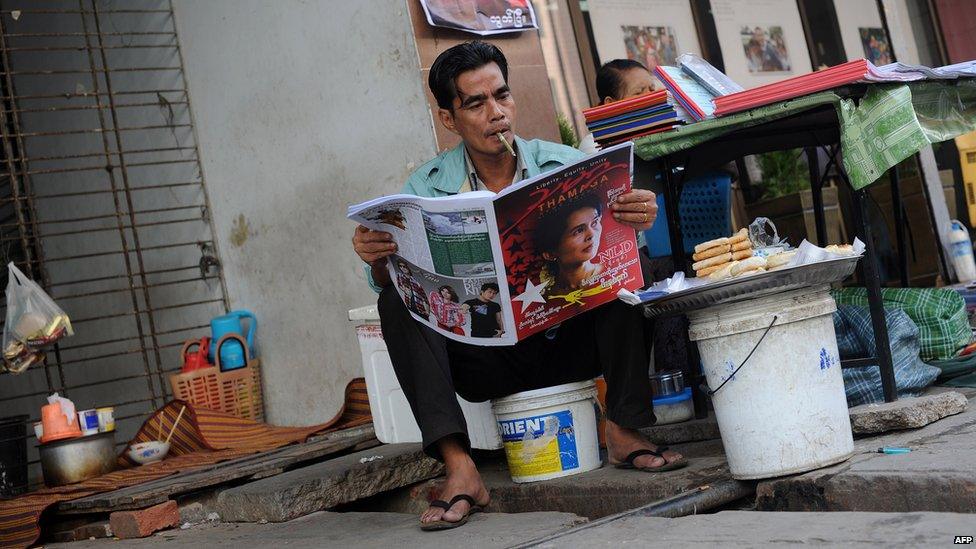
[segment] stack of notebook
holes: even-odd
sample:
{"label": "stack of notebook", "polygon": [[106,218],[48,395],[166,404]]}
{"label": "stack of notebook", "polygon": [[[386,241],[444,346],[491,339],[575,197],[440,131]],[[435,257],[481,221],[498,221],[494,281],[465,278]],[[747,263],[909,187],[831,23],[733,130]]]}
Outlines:
{"label": "stack of notebook", "polygon": [[967,76],[971,70],[976,77],[976,69],[971,65],[966,63],[935,69],[912,67],[910,71],[902,67],[888,65],[879,68],[863,58],[815,72],[795,77],[715,99],[715,116],[721,116],[810,94],[859,82],[900,82],[932,78],[953,78]]}
{"label": "stack of notebook", "polygon": [[678,56],[676,60],[684,73],[692,77],[714,97],[728,95],[744,91],[743,87],[732,80],[726,75],[702,58],[693,54],[685,53]]}
{"label": "stack of notebook", "polygon": [[744,89],[720,71],[703,59],[695,55],[686,53],[676,58],[681,67],[659,65],[654,68],[654,74],[664,85],[676,103],[691,116],[689,122],[695,122],[714,117],[715,106],[714,98],[743,91]]}
{"label": "stack of notebook", "polygon": [[677,67],[658,65],[653,70],[655,76],[659,79],[676,102],[689,114],[693,121],[700,121],[712,117],[715,109],[714,100],[715,96],[691,75]]}
{"label": "stack of notebook", "polygon": [[681,121],[676,106],[669,101],[668,94],[664,89],[639,96],[583,110],[584,116],[588,130],[592,133],[597,143],[603,147],[659,132],[670,130]]}

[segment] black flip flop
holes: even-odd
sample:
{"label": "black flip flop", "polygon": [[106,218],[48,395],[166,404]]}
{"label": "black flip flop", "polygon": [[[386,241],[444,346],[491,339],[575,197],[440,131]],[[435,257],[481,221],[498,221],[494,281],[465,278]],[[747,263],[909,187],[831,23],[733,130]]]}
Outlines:
{"label": "black flip flop", "polygon": [[465,501],[469,503],[470,507],[466,514],[456,521],[450,521],[442,520],[426,523],[421,523],[421,530],[426,531],[433,531],[451,529],[464,525],[468,520],[471,515],[483,511],[483,506],[476,503],[473,497],[466,494],[458,494],[448,502],[439,499],[431,502],[428,506],[444,509],[445,512],[451,509],[454,505],[460,501]]}
{"label": "black flip flop", "polygon": [[[615,467],[622,469],[633,469],[645,472],[662,472],[674,470],[682,468],[688,465],[688,461],[683,457],[681,459],[668,463],[663,453],[669,449],[668,447],[659,447],[658,450],[642,449],[636,450],[628,455],[623,462],[616,464]],[[635,459],[645,455],[650,455],[665,460],[665,464],[658,467],[639,467],[634,464]]]}

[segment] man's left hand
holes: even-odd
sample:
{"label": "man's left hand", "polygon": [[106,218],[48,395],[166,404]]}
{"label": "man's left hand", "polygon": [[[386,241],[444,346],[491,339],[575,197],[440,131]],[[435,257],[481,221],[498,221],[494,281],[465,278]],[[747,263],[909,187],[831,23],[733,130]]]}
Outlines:
{"label": "man's left hand", "polygon": [[650,229],[656,218],[658,209],[655,194],[649,190],[637,189],[632,190],[619,196],[611,206],[614,218],[620,222],[638,231],[642,231]]}

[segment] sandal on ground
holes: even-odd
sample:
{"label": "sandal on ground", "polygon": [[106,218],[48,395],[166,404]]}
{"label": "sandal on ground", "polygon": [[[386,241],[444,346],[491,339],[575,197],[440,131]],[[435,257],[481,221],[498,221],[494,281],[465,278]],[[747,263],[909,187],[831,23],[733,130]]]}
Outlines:
{"label": "sandal on ground", "polygon": [[[668,450],[668,447],[659,447],[658,450],[640,449],[630,453],[622,462],[614,464],[616,468],[625,469],[634,469],[645,472],[662,472],[674,470],[682,468],[688,465],[688,461],[683,457],[672,462],[668,462],[663,453]],[[663,459],[666,464],[656,467],[642,467],[635,465],[635,461],[639,456],[649,455]]]}
{"label": "sandal on ground", "polygon": [[461,501],[466,501],[470,506],[469,510],[457,521],[452,521],[440,520],[427,523],[421,523],[421,530],[428,531],[433,531],[451,529],[461,526],[466,523],[471,515],[483,511],[484,505],[477,504],[472,496],[465,494],[458,494],[448,502],[439,499],[431,502],[429,506],[443,509],[446,512],[452,508],[455,504]]}

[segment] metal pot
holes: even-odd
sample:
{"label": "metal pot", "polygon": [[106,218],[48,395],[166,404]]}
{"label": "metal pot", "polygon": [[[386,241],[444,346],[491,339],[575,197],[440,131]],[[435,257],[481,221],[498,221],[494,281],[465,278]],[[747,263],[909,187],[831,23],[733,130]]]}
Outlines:
{"label": "metal pot", "polygon": [[674,369],[654,373],[650,375],[650,379],[653,398],[660,398],[678,394],[684,391],[685,387],[683,377],[683,371]]}
{"label": "metal pot", "polygon": [[115,451],[115,431],[41,444],[38,447],[45,485],[51,487],[80,482],[112,471],[116,466],[117,457]]}

